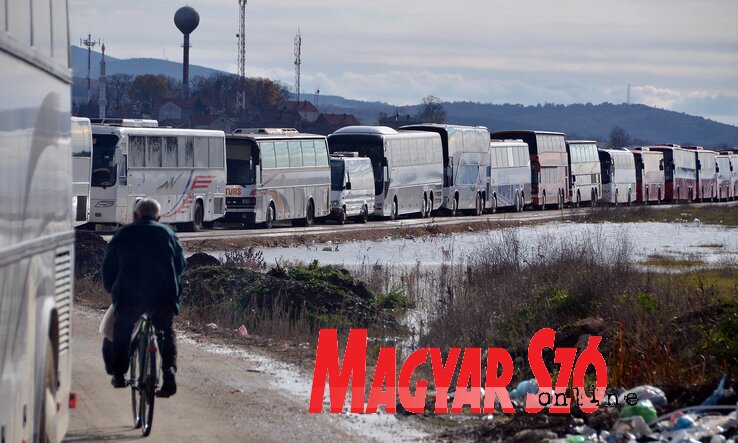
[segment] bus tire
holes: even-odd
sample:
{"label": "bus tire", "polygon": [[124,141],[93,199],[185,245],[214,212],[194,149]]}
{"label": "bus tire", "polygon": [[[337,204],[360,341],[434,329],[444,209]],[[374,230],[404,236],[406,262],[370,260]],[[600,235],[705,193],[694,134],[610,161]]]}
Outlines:
{"label": "bus tire", "polygon": [[627,200],[627,206],[631,206],[632,202],[631,195],[631,190],[628,191]]}
{"label": "bus tire", "polygon": [[590,207],[596,207],[597,201],[597,195],[594,189],[592,189],[591,194]]}
{"label": "bus tire", "polygon": [[390,220],[393,221],[397,219],[398,208],[398,204],[396,196],[393,200],[391,208]]}
{"label": "bus tire", "polygon": [[307,227],[312,226],[315,222],[315,211],[314,204],[312,199],[310,199],[307,206],[306,211],[305,219],[303,221],[304,226]]}
{"label": "bus tire", "polygon": [[581,206],[581,196],[579,191],[577,191],[576,201],[575,203],[575,207],[578,208]]}
{"label": "bus tire", "polygon": [[193,212],[193,217],[192,221],[185,223],[180,225],[182,232],[195,232],[199,231],[203,228],[203,224],[204,212],[201,201],[199,200],[195,203],[195,208]]}
{"label": "bus tire", "polygon": [[657,197],[657,203],[659,206],[662,202],[662,192],[660,187],[658,188]]}
{"label": "bus tire", "polygon": [[421,219],[426,218],[426,200],[424,195],[420,200],[420,212],[419,210],[420,217]]}
{"label": "bus tire", "polygon": [[540,208],[541,211],[545,211],[546,207],[546,193],[544,192],[542,196]]}
{"label": "bus tire", "polygon": [[368,213],[368,206],[364,205],[363,210],[359,217],[358,216],[358,221],[363,224],[365,224],[367,223],[369,214]]}
{"label": "bus tire", "polygon": [[498,205],[496,193],[494,196],[493,194],[492,200],[491,213],[494,214],[497,212]]}
{"label": "bus tire", "polygon": [[343,225],[346,223],[346,210],[345,205],[343,208],[342,206],[341,212],[337,220],[338,224]]}
{"label": "bus tire", "polygon": [[266,216],[264,224],[263,224],[266,229],[270,229],[273,227],[275,218],[275,212],[274,207],[272,203],[271,202],[267,209]]}
{"label": "bus tire", "polygon": [[557,206],[559,210],[563,210],[565,204],[563,191],[559,191]]}
{"label": "bus tire", "polygon": [[[47,429],[47,422],[49,418],[47,415],[47,410],[49,406],[48,402],[54,400],[56,396],[56,392],[58,384],[54,351],[51,341],[47,337],[46,346],[46,356],[44,374],[44,386],[41,395],[41,402],[39,426],[38,430],[39,442],[45,443],[52,442]],[[55,409],[55,405],[52,403],[51,407]]]}
{"label": "bus tire", "polygon": [[451,217],[452,215],[454,217],[458,215],[458,195],[457,196],[456,194],[452,200]]}
{"label": "bus tire", "polygon": [[475,206],[474,210],[473,215],[478,216],[482,215],[483,209],[483,205],[482,201],[481,196],[478,192],[476,195],[475,202]]}

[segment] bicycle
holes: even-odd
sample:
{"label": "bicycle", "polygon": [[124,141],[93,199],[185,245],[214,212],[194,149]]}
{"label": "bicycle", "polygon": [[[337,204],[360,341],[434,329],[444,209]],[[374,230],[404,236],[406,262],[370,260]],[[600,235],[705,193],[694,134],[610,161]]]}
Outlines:
{"label": "bicycle", "polygon": [[155,394],[160,374],[157,369],[157,355],[158,349],[156,339],[156,332],[151,317],[152,312],[142,314],[134,330],[135,340],[132,340],[131,346],[137,341],[137,345],[132,350],[130,358],[130,377],[128,381],[131,387],[131,396],[134,428],[140,428],[144,437],[150,435],[153,419]]}

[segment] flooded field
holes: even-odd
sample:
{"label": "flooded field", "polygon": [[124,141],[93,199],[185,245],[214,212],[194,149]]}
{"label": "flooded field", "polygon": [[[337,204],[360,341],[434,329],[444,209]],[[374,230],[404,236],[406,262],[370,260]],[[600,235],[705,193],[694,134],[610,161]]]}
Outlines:
{"label": "flooded field", "polygon": [[[514,228],[529,248],[537,248],[537,238],[545,242],[568,238],[575,239],[585,236],[595,236],[603,238],[608,244],[616,244],[626,241],[630,243],[634,261],[642,262],[653,256],[661,256],[674,259],[687,258],[708,265],[734,263],[738,260],[738,228],[734,228],[694,223],[611,223],[593,224],[556,222],[542,225]],[[492,231],[417,238],[390,238],[374,241],[361,241],[342,243],[317,243],[302,247],[286,248],[257,248],[267,263],[284,262],[309,262],[316,260],[323,264],[343,265],[349,268],[378,264],[385,266],[437,266],[443,264],[464,264],[473,253],[483,253],[483,245],[504,240],[499,231]]]}

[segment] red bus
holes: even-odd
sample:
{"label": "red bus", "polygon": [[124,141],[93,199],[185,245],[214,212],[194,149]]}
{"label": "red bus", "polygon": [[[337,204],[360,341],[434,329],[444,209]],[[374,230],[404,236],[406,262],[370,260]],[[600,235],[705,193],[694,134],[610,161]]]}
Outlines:
{"label": "red bus", "polygon": [[664,156],[663,152],[653,150],[647,148],[638,148],[632,151],[635,157],[636,179],[636,202],[645,203],[647,204],[653,202],[659,204],[664,198],[665,179],[664,166]]}
{"label": "red bus", "polygon": [[531,170],[531,196],[532,204],[543,209],[548,205],[555,203],[559,209],[569,202],[568,181],[569,171],[568,158],[565,137],[564,133],[526,130],[513,130],[511,131],[498,131],[491,134],[492,140],[511,140],[518,139],[528,144]]}
{"label": "red bus", "polygon": [[689,146],[682,148],[692,150],[696,156],[697,168],[697,177],[696,198],[702,201],[713,201],[717,195],[717,184],[716,157],[717,153],[715,151],[707,150],[700,146]]}
{"label": "red bus", "polygon": [[697,176],[696,161],[696,157],[693,151],[681,148],[681,146],[674,144],[665,144],[646,147],[650,150],[663,152],[664,158],[664,174],[665,178],[664,195],[664,199],[671,202],[690,202],[694,200],[696,196]]}

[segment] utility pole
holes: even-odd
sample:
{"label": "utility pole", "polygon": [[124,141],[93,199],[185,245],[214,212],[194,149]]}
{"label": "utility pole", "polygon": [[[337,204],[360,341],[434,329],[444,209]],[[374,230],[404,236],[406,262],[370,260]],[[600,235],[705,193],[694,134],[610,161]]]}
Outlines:
{"label": "utility pole", "polygon": [[238,0],[239,6],[239,31],[236,35],[238,42],[238,59],[237,61],[238,67],[239,85],[236,94],[236,108],[244,111],[246,107],[245,90],[245,48],[246,44],[245,35],[245,8],[248,0]]}
{"label": "utility pole", "polygon": [[81,45],[86,46],[88,49],[87,77],[87,81],[88,103],[92,102],[91,101],[91,52],[92,48],[100,43],[99,38],[97,42],[93,40],[89,32],[86,39],[80,39]]}
{"label": "utility pole", "polygon": [[629,83],[627,86],[627,104],[630,105],[631,103],[631,86]]}
{"label": "utility pole", "polygon": [[99,118],[106,118],[106,110],[107,106],[106,91],[107,84],[106,75],[105,48],[104,42],[101,46],[102,52],[102,57],[100,62],[99,85],[99,95],[98,99],[99,111]]}
{"label": "utility pole", "polygon": [[295,68],[295,85],[296,99],[299,104],[300,98],[300,79],[301,57],[301,37],[299,27],[298,31],[295,37],[294,42],[294,46],[295,62],[294,60]]}
{"label": "utility pole", "polygon": [[319,111],[319,93],[320,95],[319,83],[316,87],[315,96],[315,106]]}

